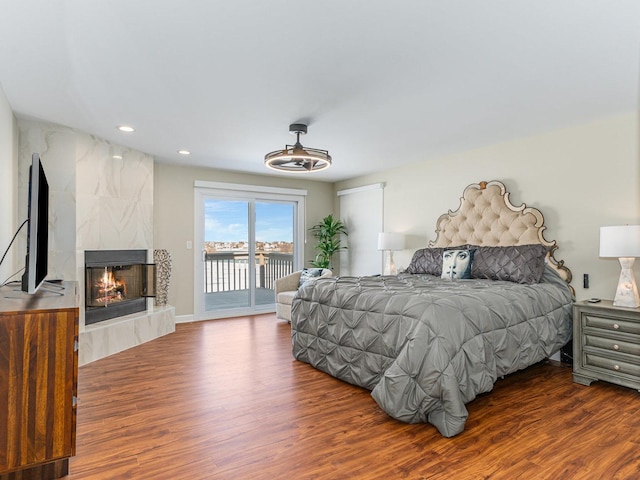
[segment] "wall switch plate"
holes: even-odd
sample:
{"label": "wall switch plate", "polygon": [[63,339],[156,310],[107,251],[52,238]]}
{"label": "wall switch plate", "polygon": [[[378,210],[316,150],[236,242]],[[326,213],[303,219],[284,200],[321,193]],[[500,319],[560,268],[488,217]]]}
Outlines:
{"label": "wall switch plate", "polygon": [[191,249],[193,248],[192,241],[187,241],[186,243],[186,247],[187,249]]}

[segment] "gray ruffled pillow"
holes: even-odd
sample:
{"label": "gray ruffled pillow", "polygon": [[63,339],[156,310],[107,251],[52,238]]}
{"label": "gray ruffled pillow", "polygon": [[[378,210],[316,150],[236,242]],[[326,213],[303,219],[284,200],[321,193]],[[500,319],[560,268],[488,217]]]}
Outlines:
{"label": "gray ruffled pillow", "polygon": [[539,283],[544,271],[547,249],[544,245],[537,244],[529,245],[507,246],[490,247],[486,246],[478,246],[474,255],[471,270],[471,277],[495,280],[503,280],[516,283],[527,284]]}
{"label": "gray ruffled pillow", "polygon": [[440,277],[442,273],[442,259],[444,248],[437,248],[426,248],[420,249],[415,252],[409,265],[405,271],[405,273],[414,274],[428,274]]}

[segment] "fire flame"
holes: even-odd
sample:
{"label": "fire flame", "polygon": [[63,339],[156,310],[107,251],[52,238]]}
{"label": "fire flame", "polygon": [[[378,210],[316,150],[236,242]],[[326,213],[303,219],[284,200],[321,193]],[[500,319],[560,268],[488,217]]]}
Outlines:
{"label": "fire flame", "polygon": [[112,270],[107,267],[106,266],[104,272],[96,285],[97,296],[96,300],[100,303],[105,304],[119,302],[125,300],[126,296],[126,287],[125,282],[116,278]]}

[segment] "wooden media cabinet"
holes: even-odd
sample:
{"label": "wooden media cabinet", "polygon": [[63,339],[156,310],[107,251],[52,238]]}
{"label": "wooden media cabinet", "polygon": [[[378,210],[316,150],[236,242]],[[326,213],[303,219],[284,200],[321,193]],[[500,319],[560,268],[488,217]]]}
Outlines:
{"label": "wooden media cabinet", "polygon": [[62,282],[60,286],[62,295],[41,289],[32,296],[17,291],[15,286],[0,287],[0,480],[47,480],[68,475],[69,459],[74,453],[75,447],[78,358],[78,321],[79,315],[77,286],[75,282]]}

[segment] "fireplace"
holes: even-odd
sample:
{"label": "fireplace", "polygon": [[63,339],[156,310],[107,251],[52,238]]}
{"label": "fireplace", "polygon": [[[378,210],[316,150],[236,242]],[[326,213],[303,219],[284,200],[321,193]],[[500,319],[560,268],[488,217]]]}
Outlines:
{"label": "fireplace", "polygon": [[147,297],[155,297],[156,279],[155,264],[147,264],[147,250],[99,250],[97,251],[85,251],[85,325],[93,324],[105,320],[147,310]]}

